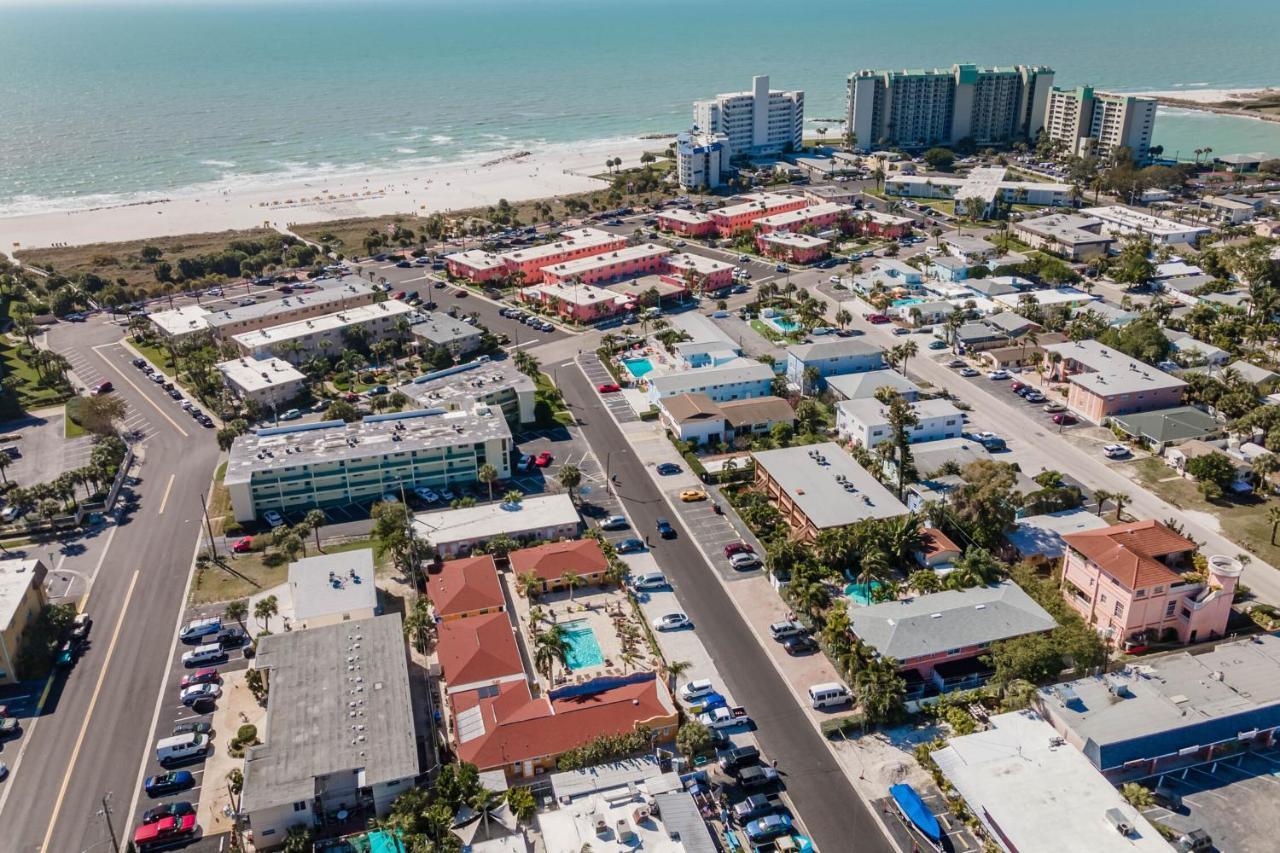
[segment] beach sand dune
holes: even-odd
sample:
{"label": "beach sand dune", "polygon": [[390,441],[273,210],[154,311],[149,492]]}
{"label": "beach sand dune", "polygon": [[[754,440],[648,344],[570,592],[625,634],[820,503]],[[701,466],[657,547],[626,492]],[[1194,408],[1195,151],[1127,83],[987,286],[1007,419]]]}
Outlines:
{"label": "beach sand dune", "polygon": [[631,139],[550,148],[542,152],[498,154],[482,162],[443,164],[410,171],[292,183],[252,191],[203,194],[197,197],[180,196],[153,202],[87,210],[41,213],[0,219],[0,249],[9,254],[22,248],[42,248],[56,244],[77,245],[257,227],[285,228],[290,224],[400,213],[421,215],[495,204],[500,198],[515,201],[593,191],[608,185],[591,176],[605,172],[606,159],[622,158],[624,167],[636,166],[645,150],[657,152],[667,146],[664,140]]}

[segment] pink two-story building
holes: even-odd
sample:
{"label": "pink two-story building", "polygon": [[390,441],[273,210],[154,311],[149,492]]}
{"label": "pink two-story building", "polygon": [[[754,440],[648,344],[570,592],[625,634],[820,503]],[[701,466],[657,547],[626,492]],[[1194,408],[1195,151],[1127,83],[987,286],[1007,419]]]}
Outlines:
{"label": "pink two-story building", "polygon": [[761,234],[777,231],[798,231],[808,228],[816,232],[832,229],[838,229],[847,233],[851,232],[856,224],[853,216],[855,209],[849,205],[837,203],[824,203],[762,217],[755,222],[755,226]]}
{"label": "pink two-story building", "polygon": [[529,305],[549,310],[564,319],[580,323],[589,323],[608,318],[634,307],[634,301],[628,296],[609,289],[574,282],[564,283],[551,283],[547,282],[520,289],[520,300]]}
{"label": "pink two-story building", "polygon": [[506,276],[508,271],[505,262],[498,256],[482,250],[475,249],[444,256],[447,272],[454,277],[465,278],[477,284]]}
{"label": "pink two-story building", "polygon": [[1061,587],[1065,600],[1114,646],[1133,645],[1175,636],[1183,644],[1224,636],[1242,566],[1230,557],[1210,557],[1206,581],[1184,580],[1181,573],[1193,570],[1192,555],[1197,545],[1156,520],[1146,520],[1066,535]]}
{"label": "pink two-story building", "polygon": [[1108,417],[1171,408],[1180,405],[1186,384],[1183,380],[1094,340],[1050,344],[1043,347],[1051,361],[1051,381],[1069,382],[1068,407],[1089,421],[1100,424]]}
{"label": "pink two-story building", "polygon": [[805,198],[766,193],[745,196],[746,201],[717,209],[710,212],[718,234],[724,238],[751,229],[758,219],[777,214],[800,209],[809,205]]}
{"label": "pink two-story building", "polygon": [[555,242],[505,252],[500,255],[506,266],[509,274],[522,273],[524,284],[539,283],[543,277],[543,270],[547,267],[625,247],[627,242],[626,237],[592,228],[583,228],[563,232],[559,235],[560,239]]}
{"label": "pink two-story building", "polygon": [[716,223],[710,215],[701,212],[679,208],[661,211],[657,216],[659,228],[684,236],[701,237],[716,233]]}
{"label": "pink two-story building", "polygon": [[733,265],[704,256],[688,253],[666,256],[667,277],[673,282],[678,282],[697,293],[707,293],[723,290],[733,285]]}
{"label": "pink two-story building", "polygon": [[673,253],[670,248],[650,243],[633,246],[626,246],[545,267],[542,271],[543,279],[546,283],[555,284],[578,282],[585,284],[609,283],[644,275],[666,272],[666,258]]}
{"label": "pink two-story building", "polygon": [[912,231],[913,220],[908,217],[871,210],[863,210],[857,218],[860,232],[865,235],[897,239],[909,235]]}
{"label": "pink two-story building", "polygon": [[777,231],[757,235],[756,240],[757,249],[764,255],[771,258],[797,264],[809,264],[825,258],[829,254],[830,241],[809,235],[782,231]]}

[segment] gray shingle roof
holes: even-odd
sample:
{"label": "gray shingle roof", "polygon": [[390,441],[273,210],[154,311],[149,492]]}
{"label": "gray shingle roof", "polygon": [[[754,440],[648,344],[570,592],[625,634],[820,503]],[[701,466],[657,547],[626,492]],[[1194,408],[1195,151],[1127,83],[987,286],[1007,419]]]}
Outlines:
{"label": "gray shingle roof", "polygon": [[992,586],[942,592],[867,606],[850,606],[850,616],[854,633],[878,652],[901,662],[924,656],[1049,630],[1057,626],[1053,618],[1012,581],[1004,581]]}

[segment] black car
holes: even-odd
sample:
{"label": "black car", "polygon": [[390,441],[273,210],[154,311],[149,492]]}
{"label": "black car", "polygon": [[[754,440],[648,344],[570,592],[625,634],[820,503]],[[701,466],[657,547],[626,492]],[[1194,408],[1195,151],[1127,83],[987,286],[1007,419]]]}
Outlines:
{"label": "black car", "polygon": [[233,627],[224,629],[217,634],[210,642],[216,642],[222,649],[231,649],[238,648],[246,644],[249,640],[247,633],[239,628]]}
{"label": "black car", "polygon": [[131,360],[131,364],[136,368],[145,368],[147,365],[146,359],[138,357]]}
{"label": "black car", "polygon": [[174,389],[170,389],[168,393],[171,398],[175,400],[179,400],[183,399],[183,395],[181,391],[176,388],[172,388]]}
{"label": "black car", "polygon": [[789,655],[796,656],[811,653],[817,651],[819,647],[817,641],[811,636],[806,634],[789,638],[783,642],[783,647]]}
{"label": "black car", "polygon": [[664,539],[668,539],[675,538],[676,532],[670,523],[664,518],[659,518],[656,525],[659,535]]}
{"label": "black car", "polygon": [[153,797],[164,796],[194,786],[195,782],[193,775],[188,771],[172,771],[147,778],[144,783],[144,787],[147,794]]}
{"label": "black car", "polygon": [[717,753],[717,761],[721,769],[727,773],[735,773],[738,769],[760,763],[760,753],[756,747],[748,745],[730,748]]}
{"label": "black car", "polygon": [[199,715],[211,714],[215,710],[216,702],[212,697],[202,697],[193,701],[189,706],[192,712]]}
{"label": "black car", "polygon": [[432,286],[437,289],[442,289],[446,287],[445,282],[441,281],[436,281]]}
{"label": "black car", "polygon": [[158,806],[148,810],[143,814],[141,822],[145,825],[155,823],[166,818],[173,817],[178,818],[195,813],[195,809],[192,803],[183,800]]}
{"label": "black car", "polygon": [[658,474],[665,476],[677,474],[681,472],[681,467],[677,464],[668,462],[659,464],[656,468]]}

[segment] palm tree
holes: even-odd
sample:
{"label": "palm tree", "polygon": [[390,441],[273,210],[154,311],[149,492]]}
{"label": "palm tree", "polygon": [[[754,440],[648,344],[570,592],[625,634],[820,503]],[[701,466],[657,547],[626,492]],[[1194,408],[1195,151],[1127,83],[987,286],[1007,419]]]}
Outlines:
{"label": "palm tree", "polygon": [[575,488],[580,485],[582,478],[582,474],[580,470],[577,466],[567,463],[562,465],[557,475],[558,482],[568,491],[571,500],[575,499]]}
{"label": "palm tree", "polygon": [[900,366],[902,375],[906,376],[906,365],[909,358],[918,354],[918,344],[913,340],[908,340],[894,349],[899,351]]}
{"label": "palm tree", "polygon": [[226,620],[233,620],[237,622],[243,630],[244,622],[248,614],[247,600],[239,599],[228,602],[224,609],[223,618]]}
{"label": "palm tree", "polygon": [[834,319],[839,329],[843,330],[853,320],[853,316],[847,309],[841,308],[835,312]]}
{"label": "palm tree", "polygon": [[927,594],[939,591],[942,587],[942,581],[934,570],[925,568],[911,573],[907,578],[907,585],[912,589],[921,594]]}
{"label": "palm tree", "polygon": [[858,575],[860,585],[869,592],[872,580],[883,580],[888,578],[892,569],[892,563],[889,554],[881,548],[875,547],[862,555]]}
{"label": "palm tree", "polygon": [[477,480],[482,483],[486,484],[488,488],[489,500],[493,501],[493,488],[494,484],[498,479],[498,471],[494,465],[486,463],[479,468],[477,472]]}
{"label": "palm tree", "polygon": [[513,362],[518,370],[531,378],[536,380],[540,372],[540,364],[536,358],[524,350],[519,350],[513,357]]}
{"label": "palm tree", "polygon": [[1097,502],[1097,515],[1100,516],[1103,512],[1105,503],[1109,500],[1114,500],[1114,495],[1112,492],[1100,489],[1094,491],[1094,498]]}
{"label": "palm tree", "polygon": [[6,454],[0,454],[0,477],[6,485],[10,482],[7,479],[7,474],[5,474],[5,469],[11,465],[14,460]]}
{"label": "palm tree", "polygon": [[517,586],[517,590],[528,599],[532,600],[542,588],[542,579],[533,571],[519,574],[516,579]]}
{"label": "palm tree", "polygon": [[304,526],[314,534],[316,551],[321,551],[320,538],[320,528],[327,522],[327,517],[323,511],[318,509],[313,509],[308,511],[300,526]]}
{"label": "palm tree", "polygon": [[517,489],[510,489],[503,496],[502,503],[509,506],[518,507],[521,505],[524,496],[522,492]]}
{"label": "palm tree", "polygon": [[1121,492],[1112,493],[1112,499],[1116,507],[1116,521],[1121,523],[1124,505],[1130,501],[1130,496]]}
{"label": "palm tree", "polygon": [[569,648],[565,635],[565,630],[563,626],[557,624],[538,634],[534,639],[534,649],[533,660],[535,669],[546,677],[548,683],[552,683],[553,679],[554,668],[557,663],[567,669]]}
{"label": "palm tree", "polygon": [[670,693],[674,694],[676,689],[676,682],[679,677],[689,671],[693,665],[690,661],[680,660],[674,660],[666,663],[664,667],[668,682],[668,689]]}
{"label": "palm tree", "polygon": [[1267,520],[1271,525],[1271,538],[1270,542],[1273,547],[1276,543],[1277,528],[1280,528],[1280,506],[1272,505],[1268,508],[1267,515]]}
{"label": "palm tree", "polygon": [[585,585],[585,580],[579,575],[571,571],[564,571],[560,578],[561,582],[566,586],[569,591],[569,603],[572,605],[575,588]]}
{"label": "palm tree", "polygon": [[1271,453],[1264,453],[1255,458],[1252,463],[1252,470],[1255,480],[1255,486],[1266,494],[1270,492],[1268,484],[1270,475],[1280,469],[1280,458]]}
{"label": "palm tree", "polygon": [[270,619],[278,614],[278,602],[275,595],[269,595],[259,600],[254,606],[253,611],[253,616],[262,623],[264,630],[266,629]]}

